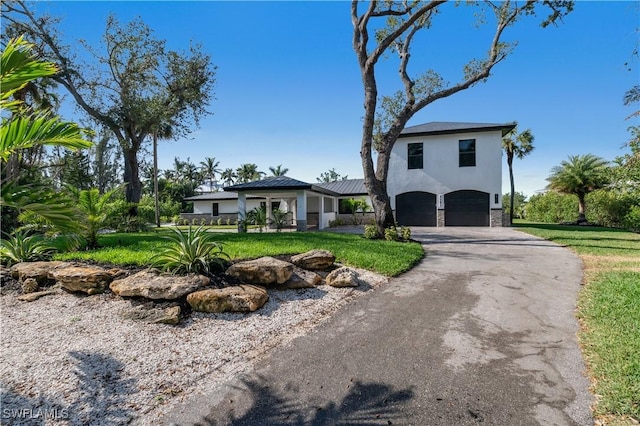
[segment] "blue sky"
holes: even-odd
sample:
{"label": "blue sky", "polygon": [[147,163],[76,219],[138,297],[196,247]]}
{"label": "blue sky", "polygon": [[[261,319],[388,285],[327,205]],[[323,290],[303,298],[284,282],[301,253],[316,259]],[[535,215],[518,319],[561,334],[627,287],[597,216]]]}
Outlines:
{"label": "blue sky", "polygon": [[[175,156],[198,163],[208,156],[217,158],[223,168],[235,168],[244,163],[256,163],[263,172],[280,164],[290,169],[288,175],[310,183],[331,167],[350,178],[363,177],[359,153],[363,96],[358,66],[351,45],[350,2],[157,2],[40,2],[39,7],[63,18],[59,29],[70,44],[81,37],[96,45],[111,11],[123,22],[139,16],[174,49],[187,49],[190,41],[199,42],[218,68],[214,101],[209,108],[213,112],[187,140],[160,143],[160,168],[170,168]],[[550,169],[571,155],[592,153],[611,160],[627,151],[621,147],[628,138],[627,127],[639,121],[624,120],[635,108],[622,106],[624,92],[640,81],[639,63],[631,54],[637,44],[640,21],[639,2],[607,1],[603,2],[577,1],[574,11],[557,27],[540,28],[533,17],[524,19],[508,31],[506,40],[519,42],[513,54],[495,68],[489,81],[430,105],[411,119],[409,126],[434,121],[505,122],[517,120],[521,129],[530,128],[536,137],[534,153],[515,163],[516,189],[528,195],[544,188]],[[472,57],[479,57],[486,49],[488,32],[473,26],[469,8],[450,6],[434,20],[434,27],[420,39],[412,55],[412,70],[434,68],[453,84],[460,77],[463,64]],[[381,95],[397,88],[395,58],[390,58],[378,74]],[[503,192],[509,192],[506,163],[504,167]]]}

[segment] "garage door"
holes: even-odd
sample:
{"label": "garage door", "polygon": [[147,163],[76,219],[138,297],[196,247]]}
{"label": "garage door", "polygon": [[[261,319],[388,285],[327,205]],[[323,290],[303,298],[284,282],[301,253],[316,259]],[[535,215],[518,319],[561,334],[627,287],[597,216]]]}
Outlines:
{"label": "garage door", "polygon": [[436,226],[436,195],[428,192],[415,191],[396,195],[396,220],[399,225],[412,226]]}
{"label": "garage door", "polygon": [[445,226],[489,226],[490,222],[489,203],[489,194],[484,192],[469,190],[461,190],[445,194]]}

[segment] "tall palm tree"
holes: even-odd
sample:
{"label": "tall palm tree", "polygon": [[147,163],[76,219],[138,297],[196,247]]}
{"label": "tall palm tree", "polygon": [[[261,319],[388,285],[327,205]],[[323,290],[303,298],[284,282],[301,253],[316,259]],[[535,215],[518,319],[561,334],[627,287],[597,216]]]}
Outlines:
{"label": "tall palm tree", "polygon": [[[20,38],[9,40],[1,56],[0,79],[0,108],[2,112],[2,123],[0,129],[0,162],[4,169],[10,157],[32,147],[46,145],[63,147],[73,150],[88,148],[93,144],[85,139],[87,133],[75,123],[62,121],[59,117],[40,111],[30,112],[23,108],[21,100],[11,100],[16,93],[25,88],[28,83],[39,78],[50,76],[56,73],[58,68],[53,64],[38,60],[32,53],[33,45]],[[37,215],[61,231],[70,231],[75,229],[77,224],[74,219],[76,212],[72,205],[50,189],[40,186],[27,186],[19,184],[16,178],[8,176],[0,184],[0,206],[14,208]]]}
{"label": "tall palm tree", "polygon": [[230,168],[228,168],[223,171],[222,171],[220,175],[221,179],[225,185],[230,186],[228,185],[232,185],[237,177],[234,170]]}
{"label": "tall palm tree", "polygon": [[173,136],[173,127],[167,124],[162,125],[158,125],[156,129],[154,129],[153,136],[153,174],[154,196],[155,216],[156,226],[160,229],[160,212],[158,174],[158,152],[157,147],[158,143],[158,139],[171,139]]}
{"label": "tall palm tree", "polygon": [[246,183],[258,180],[260,180],[265,173],[258,170],[258,165],[251,163],[245,163],[240,166],[236,171],[237,181],[241,183]]}
{"label": "tall palm tree", "polygon": [[285,176],[286,174],[289,170],[288,168],[283,168],[283,166],[281,165],[276,166],[278,167],[269,167],[270,170],[272,174],[272,176]]}
{"label": "tall palm tree", "polygon": [[607,161],[599,157],[592,154],[569,156],[568,161],[563,161],[560,165],[555,167],[551,170],[551,174],[547,179],[548,183],[547,188],[563,193],[577,195],[579,203],[579,213],[577,223],[586,223],[587,221],[585,214],[585,198],[588,193],[604,187],[608,184],[609,180],[608,173],[610,169]]}
{"label": "tall palm tree", "polygon": [[509,169],[510,185],[510,225],[513,220],[514,210],[515,188],[513,170],[513,162],[514,156],[520,159],[532,152],[534,148],[533,144],[534,136],[529,128],[520,133],[518,133],[516,122],[516,127],[502,138],[502,145],[507,155],[507,161]]}
{"label": "tall palm tree", "polygon": [[213,192],[214,184],[216,180],[216,175],[220,174],[221,170],[219,167],[219,161],[216,161],[216,157],[205,157],[205,161],[200,162],[200,168],[203,178],[207,179],[209,183],[210,192]]}

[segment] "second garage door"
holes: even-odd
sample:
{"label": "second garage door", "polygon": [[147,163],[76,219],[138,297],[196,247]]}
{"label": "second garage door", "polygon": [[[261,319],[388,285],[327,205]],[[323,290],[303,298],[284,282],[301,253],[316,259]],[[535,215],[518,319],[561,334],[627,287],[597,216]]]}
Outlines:
{"label": "second garage door", "polygon": [[436,195],[431,193],[418,191],[414,191],[396,195],[396,220],[399,225],[410,226],[436,226]]}
{"label": "second garage door", "polygon": [[484,192],[469,190],[462,190],[445,194],[445,226],[489,226],[490,222],[489,203],[489,194]]}

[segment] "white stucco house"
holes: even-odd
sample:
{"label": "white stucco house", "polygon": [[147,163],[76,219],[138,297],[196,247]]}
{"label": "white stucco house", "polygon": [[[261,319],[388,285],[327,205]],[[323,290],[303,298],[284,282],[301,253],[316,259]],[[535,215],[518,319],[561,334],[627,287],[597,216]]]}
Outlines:
{"label": "white stucco house", "polygon": [[390,159],[387,189],[398,224],[417,226],[502,226],[502,137],[514,128],[514,124],[432,122],[405,128],[393,148]]}
{"label": "white stucco house", "polygon": [[[514,124],[433,122],[404,128],[391,153],[387,187],[397,224],[410,226],[502,226],[502,137],[514,128]],[[265,207],[268,212],[278,208],[291,213],[291,224],[299,230],[315,227],[323,229],[329,226],[329,222],[350,213],[344,210],[343,200],[351,198],[368,198],[363,179],[353,179],[327,183],[310,184],[285,176],[279,176],[225,187],[224,191],[190,197],[184,200],[193,202],[194,212],[185,217],[236,219],[257,207]]]}

